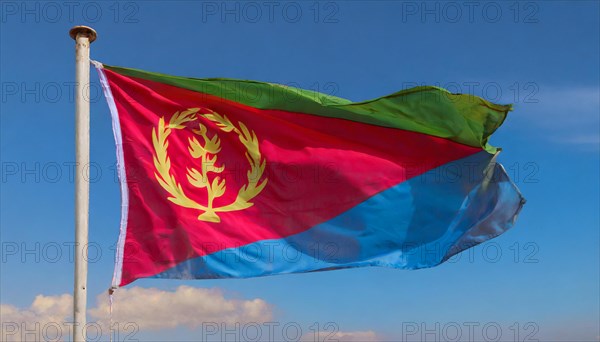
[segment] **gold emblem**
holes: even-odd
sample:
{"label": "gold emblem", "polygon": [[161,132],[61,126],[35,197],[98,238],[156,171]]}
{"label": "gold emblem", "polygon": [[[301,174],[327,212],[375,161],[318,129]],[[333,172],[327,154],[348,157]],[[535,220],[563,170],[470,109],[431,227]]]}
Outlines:
{"label": "gold emblem", "polygon": [[[154,156],[155,176],[160,185],[171,195],[168,200],[183,207],[202,211],[197,220],[212,222],[220,222],[220,218],[216,213],[241,210],[253,206],[251,200],[263,190],[267,183],[267,178],[259,183],[265,170],[266,160],[262,159],[258,141],[255,133],[240,121],[236,126],[225,116],[212,111],[199,115],[199,108],[191,108],[184,111],[174,113],[168,123],[165,123],[165,118],[161,117],[158,124],[152,131],[152,140],[154,148]],[[171,172],[171,163],[168,153],[168,138],[172,131],[186,128],[184,124],[198,120],[201,117],[215,123],[220,130],[227,133],[235,133],[246,150],[245,155],[250,165],[247,175],[247,184],[241,187],[234,202],[225,206],[215,207],[213,203],[215,199],[222,196],[226,191],[225,179],[217,176],[210,182],[208,178],[208,173],[221,174],[225,169],[225,165],[217,166],[217,154],[221,151],[220,140],[216,133],[209,138],[207,127],[198,121],[198,129],[192,130],[194,134],[202,139],[202,143],[195,137],[189,138],[188,152],[199,164],[199,170],[195,168],[187,168],[187,180],[194,187],[200,189],[206,189],[207,201],[205,205],[200,204],[186,195],[181,185]]]}

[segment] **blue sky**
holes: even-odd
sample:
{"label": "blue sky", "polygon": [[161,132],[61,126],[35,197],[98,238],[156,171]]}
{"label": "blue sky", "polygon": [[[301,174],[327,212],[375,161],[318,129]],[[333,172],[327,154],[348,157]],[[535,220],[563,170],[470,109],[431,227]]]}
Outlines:
{"label": "blue sky", "polygon": [[[0,10],[1,157],[0,227],[2,247],[0,292],[3,314],[42,320],[44,302],[69,311],[68,302],[73,280],[69,245],[73,240],[73,183],[69,176],[74,160],[74,128],[72,90],[74,79],[74,47],[67,31],[76,24],[88,24],[98,31],[98,40],[92,44],[92,58],[105,63],[185,76],[253,79],[297,86],[355,100],[377,97],[418,84],[440,85],[454,92],[472,93],[499,103],[514,103],[514,110],[491,142],[504,149],[499,158],[528,201],[513,230],[439,267],[414,272],[372,268],[239,280],[198,281],[140,280],[131,285],[131,297],[140,296],[144,288],[156,288],[152,295],[186,296],[184,285],[193,287],[198,298],[221,299],[240,314],[239,322],[265,320],[282,323],[297,322],[305,335],[314,330],[330,330],[329,321],[340,331],[332,337],[349,340],[452,339],[451,329],[457,324],[463,340],[468,340],[469,322],[476,322],[474,339],[483,340],[496,336],[485,324],[500,328],[503,341],[523,340],[527,336],[543,340],[598,340],[600,335],[599,214],[600,3],[594,1],[492,2],[349,1],[345,2],[195,2],[189,1],[89,2],[2,2]],[[90,240],[89,307],[102,311],[106,297],[97,305],[95,296],[103,293],[110,284],[120,211],[119,187],[114,175],[115,151],[108,108],[100,92],[97,75],[92,72]],[[140,322],[141,330],[134,335],[140,340],[197,339],[206,334],[198,320],[218,320],[234,314],[215,309],[213,317],[205,309],[178,314],[198,317],[187,325],[150,325],[146,316],[131,318]],[[258,304],[258,314],[247,308]]]}

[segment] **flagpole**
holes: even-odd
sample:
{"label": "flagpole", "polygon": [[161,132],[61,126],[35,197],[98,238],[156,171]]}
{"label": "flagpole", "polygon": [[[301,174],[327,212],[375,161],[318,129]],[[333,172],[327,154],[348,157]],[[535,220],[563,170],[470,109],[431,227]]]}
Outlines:
{"label": "flagpole", "polygon": [[87,260],[89,198],[89,125],[90,118],[89,89],[90,63],[89,55],[90,45],[96,38],[96,31],[86,26],[75,26],[68,32],[75,41],[76,59],[75,116],[75,153],[76,157],[75,190],[75,263],[73,317],[74,321],[73,330],[73,341],[85,341],[87,286],[87,272],[88,268]]}

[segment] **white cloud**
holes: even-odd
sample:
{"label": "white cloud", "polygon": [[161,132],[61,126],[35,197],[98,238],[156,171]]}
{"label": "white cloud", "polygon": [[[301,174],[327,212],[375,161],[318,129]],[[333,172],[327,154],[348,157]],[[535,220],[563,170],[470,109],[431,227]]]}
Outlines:
{"label": "white cloud", "polygon": [[[199,327],[202,323],[213,322],[218,324],[253,323],[260,324],[271,320],[273,315],[271,306],[263,299],[252,299],[248,300],[227,298],[221,290],[181,286],[173,291],[136,287],[119,289],[114,293],[113,322],[122,327],[133,322],[136,330],[156,330],[186,327],[192,329]],[[58,296],[48,296],[38,295],[28,308],[21,308],[11,305],[0,304],[0,319],[2,325],[0,341],[68,340],[71,333],[70,326],[67,322],[71,321],[73,299],[71,295],[65,294]],[[107,338],[109,333],[109,305],[106,293],[97,296],[97,305],[88,311],[88,323],[98,326],[90,334],[100,333],[102,337]]]}
{"label": "white cloud", "polygon": [[[318,340],[323,341],[355,342],[370,342],[383,341],[374,331],[368,330],[370,331],[357,331],[347,332],[339,331],[335,332],[327,331],[319,332],[317,336],[318,336]],[[306,342],[315,340],[315,333],[310,333],[302,336],[302,341],[306,341]]]}
{"label": "white cloud", "polygon": [[72,314],[72,296],[67,294],[56,296],[50,296],[38,295],[28,308],[18,308],[12,305],[0,304],[0,318],[1,324],[0,335],[0,340],[5,341],[38,341],[43,339],[52,340],[70,334],[69,326],[64,324]]}
{"label": "white cloud", "polygon": [[[114,296],[113,315],[113,322],[133,322],[142,330],[154,330],[175,328],[181,326],[185,326],[191,329],[198,327],[204,322],[233,323],[255,322],[260,323],[268,321],[272,318],[272,309],[263,299],[244,300],[236,299],[227,299],[220,289],[209,289],[180,286],[174,291],[167,291],[154,288],[142,288],[138,287],[117,289]],[[89,310],[90,316],[99,321],[108,319],[109,305],[106,294],[97,296],[97,307]]]}
{"label": "white cloud", "polygon": [[[273,308],[263,299],[241,299],[228,297],[222,290],[181,286],[172,291],[150,288],[135,287],[118,289],[114,294],[113,317],[113,327],[118,326],[122,337],[131,332],[142,332],[167,336],[177,333],[179,337],[185,339],[191,336],[197,340],[198,329],[205,324],[212,324],[219,329],[238,327],[236,333],[243,335],[245,326],[255,325],[262,328],[263,337],[268,335],[264,328],[266,323],[273,323]],[[0,316],[2,322],[1,341],[70,340],[71,330],[67,322],[71,321],[73,299],[71,295],[65,294],[57,296],[38,295],[28,308],[21,308],[11,305],[0,304]],[[111,331],[108,327],[109,311],[109,303],[106,292],[97,296],[97,304],[88,311],[88,323],[97,325],[90,334],[93,336],[99,333],[102,340],[107,340]],[[372,342],[384,339],[373,331],[323,331],[318,333],[319,341],[325,340],[345,342]],[[232,331],[215,331],[212,336],[220,340],[227,339],[223,335]],[[315,333],[308,333],[306,329],[302,341],[314,341]],[[135,329],[125,328],[130,323],[135,324]],[[282,333],[276,330],[275,334]]]}
{"label": "white cloud", "polygon": [[538,94],[515,104],[515,112],[511,115],[533,119],[540,124],[550,126],[559,127],[565,124],[575,125],[593,122],[598,122],[599,114],[598,110],[600,103],[600,88],[596,87],[580,87],[564,88],[546,87],[541,84]]}
{"label": "white cloud", "polygon": [[529,132],[541,134],[545,138],[555,143],[579,146],[587,149],[592,148],[597,149],[600,141],[600,133],[598,129],[600,122],[600,87],[575,87],[562,89],[539,86],[539,93],[532,98],[538,101],[537,103],[516,103],[514,112],[510,114],[510,119],[518,122],[521,127]]}
{"label": "white cloud", "polygon": [[581,134],[583,135],[574,136],[567,138],[564,139],[563,142],[569,144],[581,145],[593,147],[596,146],[596,147],[600,145],[600,134]]}

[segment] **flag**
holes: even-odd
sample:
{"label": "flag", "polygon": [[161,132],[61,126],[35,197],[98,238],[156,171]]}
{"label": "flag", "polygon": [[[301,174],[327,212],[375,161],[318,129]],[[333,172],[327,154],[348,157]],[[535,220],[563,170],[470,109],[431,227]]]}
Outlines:
{"label": "flag", "polygon": [[230,79],[207,79],[185,78],[95,63],[112,115],[122,199],[122,211],[113,286],[122,286],[145,277],[186,279],[239,278],[371,266],[412,269],[436,266],[463,250],[500,235],[512,227],[525,200],[495,158],[500,150],[490,145],[487,140],[505,119],[511,105],[497,105],[472,95],[454,94],[437,87],[417,87],[368,101],[355,102],[321,93],[268,83]]}

